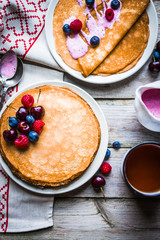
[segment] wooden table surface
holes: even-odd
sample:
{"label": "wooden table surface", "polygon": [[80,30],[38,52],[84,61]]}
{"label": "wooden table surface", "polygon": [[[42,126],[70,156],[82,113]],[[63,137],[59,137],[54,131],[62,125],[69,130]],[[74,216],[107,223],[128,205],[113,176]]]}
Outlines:
{"label": "wooden table surface", "polygon": [[[156,198],[152,199],[140,197],[131,192],[121,177],[120,169],[121,161],[127,150],[136,144],[149,140],[160,141],[160,134],[152,132],[144,128],[137,120],[134,107],[134,98],[136,88],[144,84],[152,82],[160,79],[160,74],[156,76],[152,76],[148,71],[148,62],[138,73],[122,82],[104,86],[87,85],[65,74],[63,80],[77,85],[87,91],[97,101],[105,115],[109,128],[109,148],[111,151],[111,156],[108,161],[112,166],[112,171],[109,176],[105,177],[106,183],[104,190],[107,200],[104,201],[102,194],[94,191],[90,183],[85,184],[82,188],[70,193],[55,198],[53,217],[54,221],[54,226],[50,228],[33,232],[16,234],[1,234],[0,239],[9,240],[25,240],[32,239],[36,240],[63,239],[84,240],[88,239],[95,240],[99,239],[130,240],[140,239],[145,240],[156,240],[160,239],[160,199]],[[25,71],[29,70],[33,72],[37,78],[41,78],[46,75],[46,79],[54,79],[57,73],[54,70],[29,64],[25,64]],[[121,142],[121,148],[118,150],[113,150],[112,143],[117,140]],[[154,1],[158,14],[160,26],[160,0]],[[158,38],[160,40],[160,29]]]}

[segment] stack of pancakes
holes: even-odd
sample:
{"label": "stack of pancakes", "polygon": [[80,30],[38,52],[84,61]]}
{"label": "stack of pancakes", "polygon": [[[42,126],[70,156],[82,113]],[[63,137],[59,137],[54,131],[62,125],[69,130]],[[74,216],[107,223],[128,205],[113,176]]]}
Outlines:
{"label": "stack of pancakes", "polygon": [[[63,22],[70,17],[74,16],[82,21],[83,25],[82,31],[88,32],[86,24],[86,17],[84,14],[86,6],[85,0],[83,0],[83,5],[82,9],[76,0],[60,0],[57,5],[54,12],[53,23],[53,31],[55,39],[56,48],[57,52],[62,58],[67,65],[76,70],[81,72],[86,77],[91,74],[108,75],[124,72],[130,69],[138,62],[142,55],[147,45],[148,40],[149,36],[149,19],[147,13],[145,11],[150,1],[151,0],[121,0],[122,4],[122,7],[120,11],[120,17],[119,21],[115,22],[112,29],[105,29],[106,33],[105,37],[101,39],[99,46],[95,48],[89,47],[89,51],[82,57],[76,60],[72,58],[67,48],[66,41],[66,37],[62,30]],[[96,2],[98,6],[96,10],[101,11],[103,7],[101,0],[97,0]],[[92,16],[96,17],[95,11],[93,9],[91,12]]]}
{"label": "stack of pancakes", "polygon": [[[82,174],[88,167],[93,160],[99,146],[101,135],[99,123],[90,106],[79,96],[69,88],[57,87],[47,85],[37,88],[28,90],[17,97],[3,113],[0,123],[0,148],[1,154],[13,173],[24,181],[31,184],[42,187],[55,187],[67,184]],[[17,149],[14,143],[7,143],[3,138],[3,131],[8,129],[8,121],[9,117],[15,117],[17,108],[17,111],[21,105],[22,107],[21,99],[26,94],[32,95],[36,101],[39,93],[39,89],[41,89],[40,99],[38,104],[43,106],[45,110],[45,114],[43,118],[45,125],[37,143],[31,143],[27,149],[23,150]]]}

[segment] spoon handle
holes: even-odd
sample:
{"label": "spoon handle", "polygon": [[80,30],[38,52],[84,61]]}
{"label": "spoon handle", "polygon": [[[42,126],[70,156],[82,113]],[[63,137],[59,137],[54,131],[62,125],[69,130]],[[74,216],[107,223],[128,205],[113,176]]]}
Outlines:
{"label": "spoon handle", "polygon": [[6,87],[5,85],[3,90],[1,99],[0,104],[0,111],[2,109],[5,98],[8,88],[7,85]]}
{"label": "spoon handle", "polygon": [[2,77],[0,80],[0,93],[6,81],[6,79]]}

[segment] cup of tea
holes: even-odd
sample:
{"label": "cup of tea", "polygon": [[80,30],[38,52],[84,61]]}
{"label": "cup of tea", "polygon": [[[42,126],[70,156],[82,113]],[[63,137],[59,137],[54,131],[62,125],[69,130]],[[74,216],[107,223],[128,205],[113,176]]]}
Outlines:
{"label": "cup of tea", "polygon": [[122,161],[121,169],[124,179],[131,189],[140,194],[144,196],[151,197],[160,196],[160,143],[151,141],[147,142],[144,142],[137,145],[131,148],[125,155]]}

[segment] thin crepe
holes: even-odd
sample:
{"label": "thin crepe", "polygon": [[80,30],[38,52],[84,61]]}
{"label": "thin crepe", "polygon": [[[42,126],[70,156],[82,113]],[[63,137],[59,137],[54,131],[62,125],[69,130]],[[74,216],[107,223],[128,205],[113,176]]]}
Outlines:
{"label": "thin crepe", "polygon": [[137,20],[141,15],[149,4],[149,0],[122,0],[122,7],[119,21],[115,22],[113,28],[111,29],[106,29],[106,33],[105,37],[101,39],[99,46],[95,48],[89,47],[89,51],[82,57],[78,59],[78,61],[80,65],[82,70],[82,74],[86,77],[96,69],[102,62],[112,51],[120,41],[130,29]]}
{"label": "thin crepe", "polygon": [[[93,74],[108,75],[123,72],[128,70],[136,64],[143,54],[144,50],[146,47],[149,35],[148,17],[146,11],[141,17],[141,13],[147,6],[149,0],[131,1],[133,0],[122,0],[122,8],[121,13],[122,17],[126,12],[126,14],[131,22],[130,16],[128,16],[127,11],[133,11],[132,15],[136,15],[132,21],[134,25],[130,29],[125,36],[120,39],[118,44],[111,52],[101,63],[98,67],[93,66],[94,70]],[[83,25],[83,31],[89,31],[86,29],[86,22],[84,14],[84,10],[86,6],[85,1],[83,1],[83,10],[79,5],[76,0],[60,0],[57,5],[54,12],[53,23],[53,31],[55,39],[56,50],[58,54],[62,57],[63,61],[73,69],[81,72],[81,68],[79,64],[80,60],[84,68],[85,68],[83,60],[89,54],[87,54],[82,58],[79,59],[79,61],[72,58],[67,48],[66,41],[66,37],[62,30],[63,22],[70,17],[74,16],[82,21]],[[95,59],[102,57],[101,54],[95,52],[100,46],[97,48],[90,48],[88,52],[93,51],[92,55],[95,55]],[[101,0],[97,0],[98,10],[101,8]],[[106,29],[106,36],[112,30]],[[131,9],[126,10],[128,5],[129,5]],[[137,8],[132,6],[135,6],[135,2],[137,2]],[[95,18],[95,13],[93,10],[92,14]],[[113,29],[115,28],[117,23],[114,23]],[[128,24],[124,23],[129,29]],[[135,19],[139,17],[137,21]],[[104,42],[104,45],[108,42]],[[91,67],[90,64],[89,62],[89,67]],[[121,33],[123,29],[119,32]]]}

